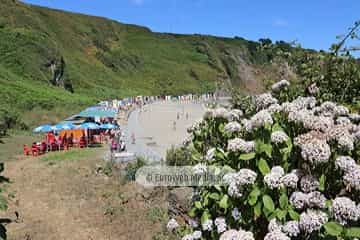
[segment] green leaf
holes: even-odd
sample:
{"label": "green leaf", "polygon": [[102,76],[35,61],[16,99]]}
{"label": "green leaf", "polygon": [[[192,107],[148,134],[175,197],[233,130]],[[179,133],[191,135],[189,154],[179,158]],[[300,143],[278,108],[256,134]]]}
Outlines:
{"label": "green leaf", "polygon": [[248,202],[250,206],[254,206],[256,203],[260,194],[262,193],[260,191],[256,186],[250,193],[248,197]]}
{"label": "green leaf", "polygon": [[271,212],[273,212],[275,209],[274,203],[271,197],[267,195],[264,195],[262,199],[263,201],[264,207]]}
{"label": "green leaf", "polygon": [[351,228],[347,228],[345,232],[345,236],[355,238],[359,238],[360,236],[360,227],[349,227]]}
{"label": "green leaf", "polygon": [[209,219],[211,219],[211,216],[209,212],[207,211],[209,210],[205,211],[204,211],[202,215],[200,221],[201,219],[201,224],[202,224]]}
{"label": "green leaf", "polygon": [[218,129],[220,133],[224,133],[224,127],[225,127],[223,123],[221,123],[218,127]]}
{"label": "green leaf", "polygon": [[222,191],[222,189],[220,185],[214,185],[214,188],[220,192]]}
{"label": "green leaf", "polygon": [[335,222],[327,222],[325,225],[324,223],[324,227],[327,233],[332,236],[340,236],[344,229],[343,228],[341,225]]}
{"label": "green leaf", "polygon": [[265,176],[267,174],[271,171],[269,166],[266,160],[262,158],[261,158],[258,163],[258,167],[260,171],[262,174],[263,175]]}
{"label": "green leaf", "polygon": [[261,215],[261,211],[262,203],[263,202],[259,201],[254,208],[254,211],[255,217],[260,217]]}
{"label": "green leaf", "polygon": [[201,209],[202,207],[202,205],[200,201],[196,201],[194,204],[197,209]]}
{"label": "green leaf", "polygon": [[217,193],[211,193],[209,196],[209,198],[215,200],[219,200],[220,199],[220,195]]}
{"label": "green leaf", "polygon": [[220,208],[225,209],[227,209],[229,207],[228,204],[228,195],[225,194],[222,198],[219,203]]}
{"label": "green leaf", "polygon": [[286,194],[284,193],[280,196],[279,200],[280,208],[282,209],[286,209],[288,205],[288,198]]}
{"label": "green leaf", "polygon": [[194,206],[188,213],[189,216],[193,218],[194,217],[196,216],[196,210],[197,210]]}
{"label": "green leaf", "polygon": [[288,210],[289,215],[292,220],[299,220],[300,217],[299,213],[298,213],[295,211],[291,209]]}
{"label": "green leaf", "polygon": [[242,160],[250,160],[255,158],[256,154],[255,152],[251,152],[251,153],[244,154],[240,154],[240,155],[239,159]]}
{"label": "green leaf", "polygon": [[325,190],[325,186],[326,176],[323,174],[322,174],[319,180],[320,186],[319,185],[319,190],[323,192]]}
{"label": "green leaf", "polygon": [[332,202],[331,200],[326,200],[325,204],[325,208],[329,208],[331,206]]}
{"label": "green leaf", "polygon": [[285,220],[287,214],[287,210],[276,209],[276,215],[279,220]]}
{"label": "green leaf", "polygon": [[283,131],[283,128],[278,124],[280,123],[275,123],[272,127],[272,132],[279,131]]}
{"label": "green leaf", "polygon": [[257,141],[256,144],[256,149],[257,153],[266,153],[266,154],[270,159],[272,155],[272,146],[271,144],[267,144],[262,141]]}
{"label": "green leaf", "polygon": [[265,216],[268,220],[270,219],[268,219],[272,212],[266,208],[265,207],[264,205],[262,209]]}
{"label": "green leaf", "polygon": [[209,194],[206,194],[205,198],[204,199],[202,205],[205,206],[203,207],[208,206],[209,202]]}

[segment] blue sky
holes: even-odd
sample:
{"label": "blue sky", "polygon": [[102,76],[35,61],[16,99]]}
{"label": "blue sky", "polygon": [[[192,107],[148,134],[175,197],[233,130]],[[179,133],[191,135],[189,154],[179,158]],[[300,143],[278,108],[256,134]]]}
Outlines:
{"label": "blue sky", "polygon": [[267,37],[273,40],[283,40],[288,41],[297,40],[303,47],[317,49],[328,49],[331,43],[336,42],[336,36],[345,32],[355,21],[360,19],[360,0],[302,0],[298,1],[282,0],[177,0],[24,0],[25,2],[48,7],[110,18],[125,23],[130,23],[145,26],[156,32],[197,33],[231,37],[238,36],[253,40]]}

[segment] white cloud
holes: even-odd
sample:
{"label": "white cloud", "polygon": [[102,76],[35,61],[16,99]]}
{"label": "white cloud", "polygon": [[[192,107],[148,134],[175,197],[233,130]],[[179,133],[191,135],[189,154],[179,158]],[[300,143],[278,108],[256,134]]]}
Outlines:
{"label": "white cloud", "polygon": [[282,19],[277,19],[273,22],[273,26],[278,27],[284,27],[288,26],[288,22],[286,20]]}

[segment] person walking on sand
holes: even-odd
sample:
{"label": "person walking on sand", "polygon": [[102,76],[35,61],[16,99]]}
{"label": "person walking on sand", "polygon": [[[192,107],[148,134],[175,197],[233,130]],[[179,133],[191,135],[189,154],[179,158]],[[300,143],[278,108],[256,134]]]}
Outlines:
{"label": "person walking on sand", "polygon": [[176,131],[176,121],[173,121],[173,130]]}
{"label": "person walking on sand", "polygon": [[188,120],[189,116],[188,111],[186,114],[186,120]]}
{"label": "person walking on sand", "polygon": [[179,120],[180,116],[179,112],[177,112],[177,120]]}
{"label": "person walking on sand", "polygon": [[132,144],[136,144],[135,143],[136,138],[135,140],[135,134],[133,132],[131,136]]}

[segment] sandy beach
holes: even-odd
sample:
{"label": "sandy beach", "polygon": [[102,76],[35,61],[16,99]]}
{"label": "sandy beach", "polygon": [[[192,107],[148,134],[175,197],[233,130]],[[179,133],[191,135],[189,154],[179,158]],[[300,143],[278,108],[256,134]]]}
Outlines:
{"label": "sandy beach", "polygon": [[[139,155],[144,155],[150,160],[160,160],[161,158],[165,158],[167,149],[168,149],[173,145],[181,144],[187,135],[187,127],[203,116],[205,110],[202,104],[189,102],[157,102],[141,107],[130,114],[127,126],[125,128],[128,150]],[[135,144],[131,144],[131,135],[134,134],[136,140]],[[176,122],[174,127],[174,121]]]}

